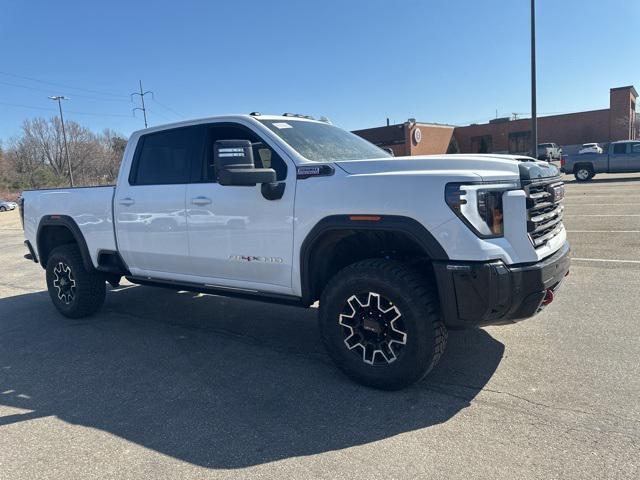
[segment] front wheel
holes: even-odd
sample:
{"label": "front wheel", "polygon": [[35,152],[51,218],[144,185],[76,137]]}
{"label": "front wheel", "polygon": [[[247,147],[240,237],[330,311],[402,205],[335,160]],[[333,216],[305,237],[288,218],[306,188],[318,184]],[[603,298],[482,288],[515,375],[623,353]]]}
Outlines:
{"label": "front wheel", "polygon": [[100,272],[86,270],[80,252],[75,245],[64,245],[54,249],[49,256],[46,269],[46,277],[49,294],[54,305],[59,312],[66,317],[75,319],[89,316],[99,310],[104,303],[106,292],[105,278]]}
{"label": "front wheel", "polygon": [[396,390],[407,386],[423,378],[438,362],[445,348],[447,332],[440,318],[439,307],[435,290],[423,275],[400,262],[382,259],[371,259],[356,263],[342,270],[329,282],[322,295],[319,314],[320,328],[324,343],[330,355],[339,368],[351,378],[364,385],[387,390]]}

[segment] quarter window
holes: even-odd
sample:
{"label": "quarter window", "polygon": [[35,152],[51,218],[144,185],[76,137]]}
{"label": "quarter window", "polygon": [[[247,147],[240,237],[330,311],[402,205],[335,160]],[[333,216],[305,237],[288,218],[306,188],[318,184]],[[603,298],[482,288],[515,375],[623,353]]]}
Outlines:
{"label": "quarter window", "polygon": [[130,183],[134,185],[152,185],[189,183],[190,179],[192,162],[202,159],[203,129],[198,126],[167,130],[142,136],[139,143],[130,179]]}

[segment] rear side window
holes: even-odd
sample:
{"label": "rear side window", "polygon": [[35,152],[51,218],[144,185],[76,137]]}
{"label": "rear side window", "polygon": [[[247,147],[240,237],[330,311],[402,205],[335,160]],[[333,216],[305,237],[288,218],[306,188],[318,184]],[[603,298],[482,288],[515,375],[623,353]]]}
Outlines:
{"label": "rear side window", "polygon": [[189,183],[191,174],[192,163],[202,159],[202,153],[204,137],[204,129],[200,126],[167,130],[142,136],[138,145],[134,162],[129,180],[132,185],[153,185]]}
{"label": "rear side window", "polygon": [[618,144],[614,144],[613,153],[616,154],[622,154],[626,153],[626,143],[620,143]]}

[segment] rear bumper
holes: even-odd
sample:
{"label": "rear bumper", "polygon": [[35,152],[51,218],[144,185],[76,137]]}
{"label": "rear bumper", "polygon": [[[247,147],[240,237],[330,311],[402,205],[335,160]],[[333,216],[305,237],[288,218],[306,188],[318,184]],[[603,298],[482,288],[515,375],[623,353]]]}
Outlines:
{"label": "rear bumper", "polygon": [[466,328],[513,323],[534,316],[544,307],[543,301],[551,299],[569,270],[570,265],[569,246],[567,242],[557,252],[538,263],[506,266],[502,261],[482,262],[435,262],[434,267],[445,324],[451,328]]}

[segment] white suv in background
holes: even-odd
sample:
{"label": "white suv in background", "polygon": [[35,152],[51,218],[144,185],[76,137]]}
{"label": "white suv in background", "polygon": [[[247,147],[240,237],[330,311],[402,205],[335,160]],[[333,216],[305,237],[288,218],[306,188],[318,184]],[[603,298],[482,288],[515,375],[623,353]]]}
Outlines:
{"label": "white suv in background", "polygon": [[579,151],[578,154],[593,153],[602,154],[603,152],[602,146],[601,148],[598,143],[585,143]]}

